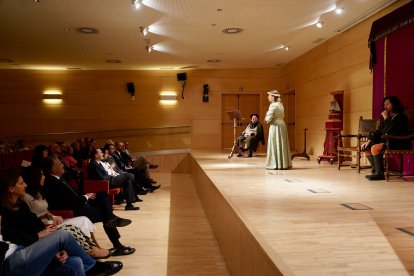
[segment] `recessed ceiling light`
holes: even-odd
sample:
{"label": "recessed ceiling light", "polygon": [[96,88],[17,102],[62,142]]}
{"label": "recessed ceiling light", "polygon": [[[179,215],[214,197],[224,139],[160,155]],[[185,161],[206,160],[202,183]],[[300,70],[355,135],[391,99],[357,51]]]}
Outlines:
{"label": "recessed ceiling light", "polygon": [[132,0],[132,5],[136,8],[134,9],[139,9],[141,6],[142,0]]}
{"label": "recessed ceiling light", "polygon": [[316,25],[317,28],[322,28],[323,24],[323,22],[317,22]]}
{"label": "recessed ceiling light", "polygon": [[222,12],[224,10],[220,8],[217,9],[218,12]]}
{"label": "recessed ceiling light", "polygon": [[287,51],[290,49],[290,46],[284,46],[284,50]]}
{"label": "recessed ceiling light", "polygon": [[343,8],[336,8],[335,11],[336,15],[337,13],[338,15],[343,13]]}
{"label": "recessed ceiling light", "polygon": [[232,34],[230,35],[242,33],[243,29],[239,27],[229,27],[227,28],[222,29],[222,33],[227,34]]}
{"label": "recessed ceiling light", "polygon": [[99,32],[100,31],[96,28],[90,27],[79,27],[75,29],[77,30],[76,31],[83,34],[98,34]]}

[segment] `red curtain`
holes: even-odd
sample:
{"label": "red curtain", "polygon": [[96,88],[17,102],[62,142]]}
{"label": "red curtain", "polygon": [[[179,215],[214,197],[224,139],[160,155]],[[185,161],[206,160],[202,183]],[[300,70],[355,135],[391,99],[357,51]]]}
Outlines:
{"label": "red curtain", "polygon": [[396,95],[407,109],[414,109],[414,24],[410,24],[390,34],[387,39],[386,66],[386,95]]}
{"label": "red curtain", "polygon": [[385,38],[381,38],[375,42],[375,47],[377,55],[376,62],[373,66],[373,101],[372,118],[379,118],[383,109],[382,105],[382,101],[384,97],[384,54]]}

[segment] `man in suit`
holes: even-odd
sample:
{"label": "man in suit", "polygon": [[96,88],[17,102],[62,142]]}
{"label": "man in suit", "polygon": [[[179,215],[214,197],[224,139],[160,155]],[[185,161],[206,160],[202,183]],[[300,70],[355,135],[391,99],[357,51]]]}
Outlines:
{"label": "man in suit", "polygon": [[[152,192],[160,187],[160,185],[151,185],[157,183],[149,177],[145,174],[146,169],[150,168],[149,162],[143,162],[144,167],[137,167],[130,156],[122,150],[124,147],[124,143],[120,142],[116,142],[115,147],[110,147],[109,153],[115,161],[118,167],[127,172],[133,173],[135,177],[135,181],[145,188],[149,188],[151,192]],[[130,165],[135,165],[133,167]],[[115,149],[116,146],[116,151]]]}
{"label": "man in suit", "polygon": [[118,256],[131,254],[135,252],[134,248],[123,246],[119,240],[120,235],[116,227],[123,227],[130,224],[131,220],[120,218],[113,214],[112,205],[111,200],[107,192],[103,191],[96,193],[90,193],[83,195],[78,194],[70,185],[61,178],[64,173],[63,165],[56,155],[52,155],[47,158],[44,163],[44,172],[46,176],[44,187],[44,193],[50,209],[59,210],[72,210],[76,216],[86,216],[93,222],[103,222],[103,227],[107,235],[114,247],[112,255]]}
{"label": "man in suit", "polygon": [[103,154],[101,149],[95,149],[95,148],[91,150],[90,156],[91,160],[87,166],[88,174],[88,178],[95,180],[108,180],[111,188],[115,188],[122,187],[124,197],[127,203],[124,210],[139,210],[139,208],[132,205],[133,202],[137,202],[138,199],[134,190],[133,185],[134,175],[127,173],[116,173],[113,169],[104,167],[108,165],[103,163]]}

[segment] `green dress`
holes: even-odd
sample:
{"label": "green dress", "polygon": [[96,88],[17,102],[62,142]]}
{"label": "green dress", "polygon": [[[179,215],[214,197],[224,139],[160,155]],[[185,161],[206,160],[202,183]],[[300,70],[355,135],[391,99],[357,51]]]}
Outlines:
{"label": "green dress", "polygon": [[287,169],[292,167],[291,157],[288,136],[287,128],[283,119],[284,117],[284,108],[282,102],[274,102],[270,104],[269,109],[266,114],[265,122],[270,124],[269,131],[267,153],[266,165],[266,169],[273,170],[278,169]]}

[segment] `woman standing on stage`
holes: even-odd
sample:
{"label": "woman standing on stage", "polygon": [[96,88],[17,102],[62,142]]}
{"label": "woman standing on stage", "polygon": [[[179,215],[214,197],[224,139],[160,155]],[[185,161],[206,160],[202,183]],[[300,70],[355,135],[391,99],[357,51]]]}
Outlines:
{"label": "woman standing on stage", "polygon": [[266,165],[266,169],[273,170],[288,169],[292,167],[291,157],[288,136],[287,128],[283,119],[284,117],[284,109],[283,105],[280,100],[280,95],[277,90],[273,90],[267,93],[270,104],[269,109],[266,114],[265,122],[270,124],[269,131],[267,153]]}

